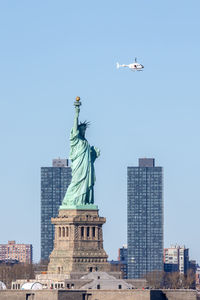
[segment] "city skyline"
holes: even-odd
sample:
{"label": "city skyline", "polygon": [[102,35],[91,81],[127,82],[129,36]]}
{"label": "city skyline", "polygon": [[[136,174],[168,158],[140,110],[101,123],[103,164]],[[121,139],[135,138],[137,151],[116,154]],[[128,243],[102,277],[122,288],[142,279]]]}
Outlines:
{"label": "city skyline", "polygon": [[[96,163],[96,173],[95,200],[100,210],[100,214],[107,218],[104,230],[104,247],[110,259],[117,258],[117,249],[126,242],[126,167],[136,165],[138,157],[155,157],[158,165],[162,165],[164,169],[165,205],[165,248],[172,244],[185,244],[190,250],[190,257],[200,262],[200,244],[193,230],[197,227],[198,213],[200,208],[198,183],[200,162],[199,157],[200,145],[198,138],[200,124],[199,113],[200,105],[198,83],[198,72],[200,67],[198,30],[200,23],[198,12],[200,7],[199,1],[186,2],[169,0],[166,4],[154,0],[149,3],[130,1],[119,4],[113,1],[97,3],[82,2],[72,3],[35,0],[33,4],[23,1],[10,4],[4,1],[0,5],[1,28],[0,33],[2,44],[0,62],[1,66],[0,79],[0,106],[2,114],[0,119],[1,133],[1,164],[0,183],[1,211],[0,226],[4,229],[2,233],[0,243],[5,243],[9,240],[33,244],[35,262],[40,259],[40,167],[50,165],[53,157],[69,157],[69,136],[73,119],[72,106],[76,96],[80,96],[83,104],[80,119],[90,121],[92,125],[88,128],[87,137],[91,144],[100,148],[102,154]],[[127,69],[116,69],[116,62],[129,64],[136,57],[144,66],[143,72],[132,72]],[[8,223],[8,214],[13,223]],[[192,66],[188,70],[188,61]]]}

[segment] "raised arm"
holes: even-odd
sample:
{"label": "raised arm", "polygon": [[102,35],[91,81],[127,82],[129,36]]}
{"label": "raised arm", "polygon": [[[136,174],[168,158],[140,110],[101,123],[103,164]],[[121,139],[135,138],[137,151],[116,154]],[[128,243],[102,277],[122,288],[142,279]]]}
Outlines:
{"label": "raised arm", "polygon": [[77,96],[76,99],[75,103],[74,101],[75,111],[75,116],[74,121],[73,132],[76,132],[78,129],[78,124],[79,126],[78,121],[79,116],[81,103],[80,101],[80,97]]}
{"label": "raised arm", "polygon": [[75,106],[75,115],[73,128],[73,132],[76,132],[78,129],[78,121],[80,109],[79,106]]}

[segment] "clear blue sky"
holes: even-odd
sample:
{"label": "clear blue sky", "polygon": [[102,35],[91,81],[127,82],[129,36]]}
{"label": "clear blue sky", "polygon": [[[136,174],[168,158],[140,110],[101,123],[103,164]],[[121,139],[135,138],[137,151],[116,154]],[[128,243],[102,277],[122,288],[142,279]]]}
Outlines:
{"label": "clear blue sky", "polygon": [[[136,166],[139,157],[155,157],[157,166],[164,166],[165,240],[165,247],[175,243],[184,244],[190,248],[190,258],[200,262],[200,242],[198,236],[200,197],[199,183],[200,179],[200,143],[199,139],[200,117],[200,90],[199,81],[200,59],[199,17],[200,1],[155,1],[113,1],[53,1],[49,0],[39,1],[0,1],[0,139],[1,143],[0,152],[1,165],[0,172],[0,194],[1,208],[0,212],[1,244],[13,239],[18,242],[32,243],[34,247],[34,261],[40,260],[40,166],[50,166],[53,158],[69,156],[69,143],[68,139],[73,120],[73,99],[78,95],[82,98],[81,119],[92,122],[87,134],[88,141],[101,149],[101,156],[96,163],[97,182],[95,190],[96,202],[99,206],[101,215],[108,219],[104,229],[104,246],[111,260],[117,258],[117,250],[126,240],[126,166]],[[116,69],[116,62],[131,63],[136,55],[145,68],[143,72],[134,73],[126,69]]]}

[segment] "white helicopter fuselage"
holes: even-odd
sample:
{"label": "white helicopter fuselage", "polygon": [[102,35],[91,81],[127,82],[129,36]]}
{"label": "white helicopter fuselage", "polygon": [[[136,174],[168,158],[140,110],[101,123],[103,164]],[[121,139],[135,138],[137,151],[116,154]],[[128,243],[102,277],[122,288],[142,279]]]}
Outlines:
{"label": "white helicopter fuselage", "polygon": [[136,62],[134,63],[132,63],[127,65],[123,64],[121,66],[118,62],[117,64],[117,68],[123,67],[127,67],[133,71],[143,71],[141,70],[145,67],[143,65]]}

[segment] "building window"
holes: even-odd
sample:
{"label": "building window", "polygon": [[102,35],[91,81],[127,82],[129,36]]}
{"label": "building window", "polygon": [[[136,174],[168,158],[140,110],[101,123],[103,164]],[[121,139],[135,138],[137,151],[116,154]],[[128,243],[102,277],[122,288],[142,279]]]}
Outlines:
{"label": "building window", "polygon": [[89,237],[90,227],[87,227],[87,237]]}
{"label": "building window", "polygon": [[70,236],[69,235],[69,230],[67,226],[66,228],[66,237]]}
{"label": "building window", "polygon": [[62,231],[62,236],[65,237],[65,228],[63,226]]}
{"label": "building window", "polygon": [[84,237],[84,227],[81,227],[81,237]]}
{"label": "building window", "polygon": [[95,236],[95,227],[92,227],[92,232],[94,238]]}
{"label": "building window", "polygon": [[59,237],[61,237],[61,228],[59,226]]}
{"label": "building window", "polygon": [[98,284],[97,287],[97,289],[100,289],[100,284]]}
{"label": "building window", "polygon": [[122,285],[118,285],[118,289],[122,289]]}

